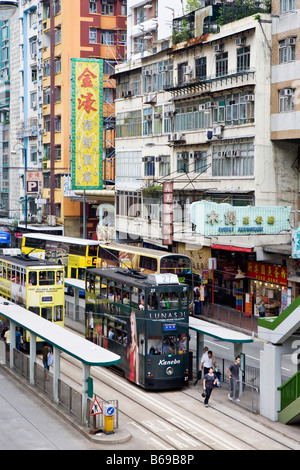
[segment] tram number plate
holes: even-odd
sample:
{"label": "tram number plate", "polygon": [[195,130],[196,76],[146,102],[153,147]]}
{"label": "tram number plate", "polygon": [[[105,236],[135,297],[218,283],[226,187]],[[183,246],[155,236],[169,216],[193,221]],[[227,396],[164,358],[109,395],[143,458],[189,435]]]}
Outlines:
{"label": "tram number plate", "polygon": [[46,302],[48,303],[53,301],[53,297],[51,296],[42,296],[42,302]]}
{"label": "tram number plate", "polygon": [[176,330],[176,326],[178,325],[174,324],[164,324],[163,328],[164,330],[165,331]]}

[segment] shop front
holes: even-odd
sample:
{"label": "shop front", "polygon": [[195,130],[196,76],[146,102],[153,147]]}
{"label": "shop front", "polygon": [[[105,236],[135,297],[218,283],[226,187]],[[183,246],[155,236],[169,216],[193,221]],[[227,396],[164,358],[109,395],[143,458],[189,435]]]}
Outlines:
{"label": "shop front", "polygon": [[247,268],[247,274],[249,290],[247,294],[250,305],[252,305],[248,312],[258,316],[258,312],[257,309],[262,300],[265,302],[266,312],[266,316],[277,316],[288,306],[288,291],[287,268],[284,266],[268,264],[258,262],[248,261]]}

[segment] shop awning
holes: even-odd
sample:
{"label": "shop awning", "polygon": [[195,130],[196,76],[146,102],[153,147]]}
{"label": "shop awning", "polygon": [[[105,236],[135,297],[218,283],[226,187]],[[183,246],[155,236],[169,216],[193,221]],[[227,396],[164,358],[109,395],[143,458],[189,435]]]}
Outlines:
{"label": "shop awning", "polygon": [[248,248],[239,246],[226,245],[218,244],[212,244],[211,247],[213,249],[219,249],[223,250],[241,252],[250,253],[252,252],[252,248]]}
{"label": "shop awning", "polygon": [[0,244],[3,243],[11,243],[11,235],[9,233],[0,231]]}

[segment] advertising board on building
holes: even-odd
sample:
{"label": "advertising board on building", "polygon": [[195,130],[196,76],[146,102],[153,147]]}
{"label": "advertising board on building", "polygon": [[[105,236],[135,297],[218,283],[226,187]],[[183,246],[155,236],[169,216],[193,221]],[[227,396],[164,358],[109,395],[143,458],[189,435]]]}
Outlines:
{"label": "advertising board on building", "polygon": [[72,190],[78,190],[103,189],[103,61],[100,59],[77,59],[72,59]]}
{"label": "advertising board on building", "polygon": [[235,206],[225,203],[219,204],[208,201],[198,201],[191,204],[191,221],[195,226],[195,232],[206,236],[239,235],[277,234],[283,231],[288,231],[292,229],[289,222],[289,216],[291,211],[291,207],[285,206],[270,206],[266,207],[248,206]]}

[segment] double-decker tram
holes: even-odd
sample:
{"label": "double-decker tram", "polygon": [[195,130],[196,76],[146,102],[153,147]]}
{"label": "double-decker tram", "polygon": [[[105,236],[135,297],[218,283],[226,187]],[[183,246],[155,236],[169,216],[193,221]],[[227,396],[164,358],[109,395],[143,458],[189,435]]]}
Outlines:
{"label": "double-decker tram", "polygon": [[[8,300],[21,306],[44,318],[61,326],[64,326],[64,272],[61,265],[55,264],[42,260],[31,258],[23,254],[19,254],[14,256],[0,254],[0,295]],[[23,348],[28,349],[30,337],[28,331],[23,331]],[[41,348],[43,340],[37,337],[37,348]]]}
{"label": "double-decker tram", "polygon": [[118,243],[102,244],[99,244],[97,259],[97,267],[101,268],[112,267],[126,267],[141,271],[144,274],[160,273],[171,274],[176,274],[180,282],[188,284],[190,288],[190,309],[192,309],[193,279],[192,263],[189,257],[182,254],[172,253],[162,250],[158,250]]}
{"label": "double-decker tram", "polygon": [[73,237],[68,237],[56,235],[37,233],[27,233],[23,235],[21,249],[22,253],[29,254],[33,252],[36,254],[41,252],[46,260],[64,265],[66,277],[76,279],[84,280],[85,276],[85,269],[88,267],[96,267],[97,253],[99,242],[95,240],[82,239]]}
{"label": "double-decker tram", "polygon": [[189,311],[189,286],[179,282],[177,274],[146,274],[124,268],[107,268],[103,269],[95,268],[86,270],[86,337],[99,345],[103,346],[119,355],[121,360],[118,366],[129,380],[146,389],[157,390],[163,390],[179,388],[187,384],[188,379]]}

